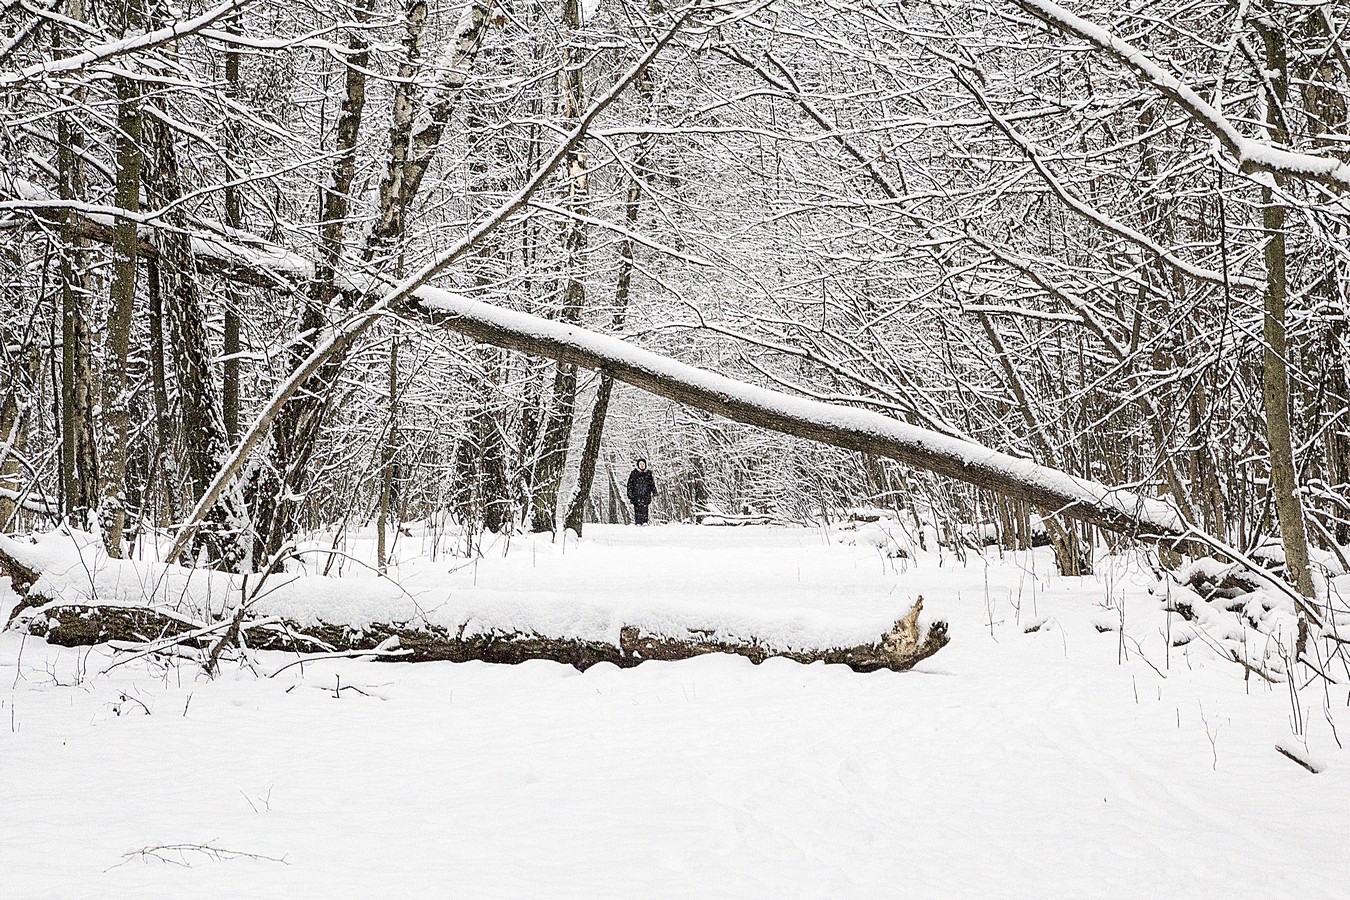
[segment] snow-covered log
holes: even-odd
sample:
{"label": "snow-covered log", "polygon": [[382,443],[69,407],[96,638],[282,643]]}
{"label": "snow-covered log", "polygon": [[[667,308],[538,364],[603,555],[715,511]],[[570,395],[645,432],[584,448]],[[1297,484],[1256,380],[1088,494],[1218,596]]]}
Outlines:
{"label": "snow-covered log", "polygon": [[[291,291],[315,274],[313,265],[302,256],[256,236],[213,222],[189,219],[190,242],[195,264],[202,272],[240,284],[269,289]],[[109,206],[63,200],[39,185],[10,173],[0,173],[0,209],[25,214],[5,222],[2,227],[58,227],[68,217],[79,239],[109,245],[113,243],[115,222],[126,212]],[[154,215],[136,214],[137,228],[136,254],[139,259],[160,261],[159,246],[152,240],[157,219]]]}
{"label": "snow-covered log", "polygon": [[[819,662],[845,665],[856,672],[906,671],[940,651],[949,641],[943,621],[922,629],[918,620],[923,608],[920,597],[908,613],[874,643],[814,650],[778,649],[760,642],[675,637],[646,633],[633,626],[623,626],[617,643],[534,633],[492,632],[463,635],[449,629],[400,623],[376,623],[360,629],[325,622],[301,628],[297,623],[272,619],[244,620],[239,627],[243,644],[253,649],[352,655],[368,650],[374,656],[409,662],[438,661],[516,664],[530,660],[550,660],[583,670],[603,662],[627,669],[649,660],[677,661],[718,652],[746,657],[756,664],[778,656],[804,664]],[[84,646],[110,642],[138,645],[132,651],[154,643],[163,651],[175,645],[205,650],[213,645],[228,622],[213,630],[156,608],[52,603],[21,619],[25,631],[60,646]]]}
{"label": "snow-covered log", "polygon": [[[399,607],[379,604],[380,592],[399,591],[386,580],[368,581],[307,576],[259,601],[257,583],[238,576],[189,570],[180,567],[109,559],[92,539],[83,550],[65,539],[51,538],[31,546],[0,535],[0,574],[9,577],[22,602],[9,618],[13,626],[60,646],[84,646],[112,642],[136,655],[188,647],[218,655],[223,640],[254,649],[326,654],[379,656],[406,661],[477,661],[515,663],[541,658],[584,669],[604,661],[625,669],[649,660],[675,661],[718,652],[743,656],[757,663],[774,657],[845,665],[856,671],[905,671],[941,650],[949,642],[945,621],[922,622],[922,597],[874,641],[848,646],[789,646],[743,630],[731,635],[716,627],[659,630],[626,623],[607,638],[595,634],[557,633],[549,626],[468,629],[451,621],[401,617],[393,621],[343,619],[346,609],[371,603],[390,613]],[[297,613],[300,608],[315,610],[313,615]]]}

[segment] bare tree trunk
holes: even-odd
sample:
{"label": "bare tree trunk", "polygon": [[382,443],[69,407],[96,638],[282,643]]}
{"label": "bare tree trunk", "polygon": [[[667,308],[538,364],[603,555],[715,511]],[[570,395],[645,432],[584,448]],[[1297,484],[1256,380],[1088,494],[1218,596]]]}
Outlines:
{"label": "bare tree trunk", "polygon": [[[137,280],[139,239],[135,219],[123,216],[115,221],[112,240],[113,272],[106,334],[102,386],[103,435],[102,480],[99,512],[105,548],[110,556],[121,559],[126,515],[126,480],[131,398],[128,359]],[[142,100],[139,85],[126,75],[114,76],[118,101],[118,132],[115,139],[117,164],[115,196],[117,207],[133,215],[139,212],[142,176]],[[124,9],[123,34],[142,23],[131,2]]]}
{"label": "bare tree trunk", "polygon": [[615,378],[669,400],[736,421],[864,453],[872,453],[1040,506],[1105,528],[1145,539],[1184,542],[1193,539],[1211,551],[1227,552],[1191,529],[1169,504],[1020,459],[964,439],[951,437],[873,412],[796,397],[740,383],[587,330],[425,289],[399,310],[494,345],[608,372]]}
{"label": "bare tree trunk", "polygon": [[[184,449],[184,473],[189,499],[200,498],[231,452],[224,425],[221,398],[212,368],[206,329],[206,312],[199,288],[195,262],[185,225],[172,211],[164,216],[172,228],[156,231],[162,275],[167,275],[166,308],[170,339],[169,346],[178,393]],[[241,571],[249,562],[247,513],[234,492],[226,492],[207,517],[212,526],[201,541],[210,559],[229,571]],[[146,192],[155,208],[172,207],[182,196],[181,176],[172,132],[152,113],[142,125],[151,157]]]}
{"label": "bare tree trunk", "polygon": [[[1334,489],[1344,492],[1350,487],[1350,328],[1343,316],[1339,321],[1326,323],[1325,344],[1330,371],[1327,388],[1328,404],[1325,419],[1337,423],[1326,429],[1326,449],[1328,480]],[[1350,544],[1350,510],[1342,509],[1331,528],[1333,539],[1340,546]]]}
{"label": "bare tree trunk", "polygon": [[398,423],[398,336],[391,336],[388,358],[388,420],[385,437],[381,445],[380,471],[381,483],[377,524],[377,565],[380,572],[386,571],[388,556],[387,528],[394,518],[395,494],[395,461],[397,449]]}
{"label": "bare tree trunk", "polygon": [[[348,38],[343,101],[337,127],[332,178],[320,201],[321,224],[318,256],[308,298],[300,317],[300,335],[290,356],[292,367],[298,367],[312,352],[337,294],[336,273],[341,260],[350,205],[349,194],[356,172],[356,153],[366,101],[367,71],[370,62],[369,43],[364,30],[372,14],[374,0],[359,0],[353,12],[355,26]],[[253,556],[260,561],[277,555],[285,538],[296,529],[295,518],[306,481],[306,470],[316,442],[327,400],[329,381],[316,375],[282,408],[270,433],[270,472],[250,487],[257,533]]]}
{"label": "bare tree trunk", "polygon": [[383,260],[387,255],[400,253],[399,244],[405,235],[408,210],[404,202],[403,184],[411,150],[412,129],[419,96],[417,77],[421,67],[422,41],[428,10],[424,0],[407,0],[404,11],[404,26],[403,55],[400,63],[394,96],[385,174],[380,183],[378,217],[369,237],[365,251],[366,261]]}
{"label": "bare tree trunk", "polygon": [[[28,418],[32,403],[22,398],[36,396],[40,358],[30,341],[22,341],[8,329],[0,324],[0,356],[7,364],[0,367],[0,414],[0,533],[12,527],[18,511],[22,508],[21,497],[24,487],[19,476],[22,470],[21,460],[27,448]],[[5,246],[1,259],[7,264],[13,263],[13,271],[19,272],[19,254]],[[18,289],[0,293],[0,300],[13,303],[13,308],[19,309]]]}
{"label": "bare tree trunk", "polygon": [[[96,391],[92,361],[90,326],[90,296],[85,264],[85,241],[77,232],[75,214],[68,210],[62,214],[61,241],[61,297],[62,353],[61,378],[63,512],[72,524],[87,531],[96,528],[96,510],[99,487],[98,459],[94,420]],[[59,190],[62,200],[74,202],[86,199],[82,157],[86,136],[68,112],[60,114],[57,125]],[[74,22],[86,21],[84,0],[66,0],[64,15]],[[66,54],[61,45],[66,36],[64,28],[57,28],[52,32],[58,58]],[[86,92],[82,86],[71,90],[73,103],[80,104]]]}
{"label": "bare tree trunk", "polygon": [[[222,397],[224,426],[231,446],[237,441],[239,432],[240,401],[241,307],[243,296],[240,287],[234,280],[225,280],[225,298],[223,322],[223,349],[224,355]],[[232,112],[225,126],[225,145],[228,182],[224,191],[225,224],[230,228],[243,231],[242,195],[238,186],[234,183],[239,174],[235,162],[241,155],[242,127]],[[242,99],[240,64],[241,53],[232,47],[225,52],[226,95],[237,102]],[[238,14],[228,20],[226,28],[227,33],[238,33]]]}
{"label": "bare tree trunk", "polygon": [[[978,318],[999,362],[1007,383],[1014,396],[1021,414],[1028,427],[1033,442],[1042,455],[1047,465],[1057,468],[1062,467],[1059,455],[1051,443],[1045,428],[1032,404],[1022,379],[1012,362],[1010,355],[987,313],[979,313]],[[1061,575],[1076,576],[1092,575],[1093,565],[1091,547],[1082,545],[1075,528],[1060,521],[1053,511],[1041,510],[1054,553],[1057,567]],[[1032,547],[1028,510],[1022,505],[1011,518],[1017,532],[1014,542],[1019,550]]]}
{"label": "bare tree trunk", "polygon": [[[1286,568],[1297,590],[1311,600],[1315,595],[1309,562],[1306,527],[1297,481],[1290,420],[1286,328],[1287,271],[1286,267],[1285,210],[1269,186],[1262,189],[1263,223],[1266,233],[1265,250],[1266,284],[1263,334],[1265,347],[1262,386],[1266,417],[1266,435],[1269,448],[1271,485],[1284,548]],[[1261,29],[1266,51],[1266,64],[1274,96],[1267,97],[1267,124],[1275,141],[1282,144],[1288,139],[1282,124],[1282,108],[1288,98],[1288,76],[1284,37],[1277,27],[1268,26]],[[1301,612],[1297,650],[1300,654],[1306,641],[1307,622]]]}
{"label": "bare tree trunk", "polygon": [[[1325,435],[1326,477],[1334,495],[1350,496],[1350,324],[1345,313],[1323,317],[1319,353],[1325,374],[1321,384],[1324,399],[1316,425]],[[1346,93],[1336,88],[1350,72],[1350,63],[1343,50],[1335,54],[1298,53],[1289,65],[1300,90],[1307,123],[1316,144],[1335,154],[1340,147],[1350,118]],[[1302,46],[1323,46],[1336,39],[1325,9],[1304,18],[1298,40]],[[1344,281],[1330,265],[1314,296],[1333,310],[1339,304],[1344,311]],[[1339,546],[1350,544],[1350,508],[1339,507],[1333,502],[1329,540]],[[1350,243],[1350,223],[1342,221],[1333,225],[1340,245]]]}
{"label": "bare tree trunk", "polygon": [[[476,364],[467,373],[469,436],[457,447],[456,460],[459,483],[456,487],[462,517],[495,534],[505,529],[513,522],[510,478],[507,473],[506,444],[498,395],[502,364],[501,351],[488,345],[478,345],[471,353]],[[483,98],[474,98],[467,108],[466,124],[471,144],[467,166],[470,180],[468,187],[476,215],[489,212],[497,201],[496,195],[510,189],[505,174],[509,166],[509,151],[489,127]],[[501,242],[488,237],[467,262],[476,290],[484,296],[507,273]]]}
{"label": "bare tree trunk", "polygon": [[[441,79],[426,108],[430,123],[414,133],[413,128],[419,121],[415,77],[418,71],[427,8],[422,0],[412,0],[406,10],[405,51],[396,95],[386,172],[381,184],[381,206],[363,255],[368,262],[401,254],[408,210],[412,209],[421,180],[433,160],[444,127],[462,96],[463,88],[486,33],[490,3],[471,0],[463,15]],[[296,527],[297,502],[307,486],[307,469],[326,416],[329,392],[345,357],[345,348],[309,380],[277,417],[272,434],[273,468],[282,482],[277,486],[258,488],[259,548],[273,556]],[[338,129],[336,164],[332,188],[325,192],[322,247],[310,306],[301,322],[303,333],[314,335],[325,325],[327,311],[337,294],[333,279],[345,236],[346,198],[355,170],[355,153],[365,102],[368,43],[360,29],[369,21],[375,2],[363,0],[356,13],[358,28],[351,38],[343,110]],[[313,349],[312,337],[298,346],[293,358],[297,366]]]}
{"label": "bare tree trunk", "polygon": [[606,417],[613,386],[613,378],[602,372],[582,453],[578,478],[565,518],[564,528],[581,535],[583,528],[586,505],[590,499],[597,462],[601,446]]}
{"label": "bare tree trunk", "polygon": [[[465,86],[482,47],[490,22],[495,0],[469,0],[457,24],[453,42],[443,56],[439,82],[425,104],[425,117],[417,121],[426,123],[411,136],[410,149],[397,184],[398,207],[402,210],[410,209],[417,198],[421,183],[435,156],[445,127],[462,98]],[[400,215],[398,225],[401,230],[405,223]]]}
{"label": "bare tree trunk", "polygon": [[175,520],[182,500],[176,489],[179,482],[177,456],[173,451],[176,444],[176,434],[171,424],[179,418],[169,396],[165,361],[166,353],[163,324],[164,320],[160,271],[157,259],[147,261],[147,290],[149,306],[150,358],[150,370],[154,402],[157,445],[155,457],[161,472],[159,484],[164,490],[159,526],[166,527]]}

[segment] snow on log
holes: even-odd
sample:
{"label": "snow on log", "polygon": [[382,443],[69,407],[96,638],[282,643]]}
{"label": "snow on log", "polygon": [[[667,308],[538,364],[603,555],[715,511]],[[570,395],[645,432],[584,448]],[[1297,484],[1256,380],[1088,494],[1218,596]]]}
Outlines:
{"label": "snow on log", "polygon": [[398,309],[482,342],[601,371],[658,396],[732,420],[847,449],[883,456],[1011,497],[1115,531],[1153,540],[1184,540],[1192,535],[1180,514],[1169,503],[1084,479],[965,440],[941,434],[864,409],[838,406],[751,385],[671,359],[619,339],[571,325],[496,306],[432,287],[422,287]]}
{"label": "snow on log", "polygon": [[860,643],[786,640],[783,621],[740,622],[734,627],[697,627],[672,614],[655,625],[652,620],[615,624],[619,611],[587,608],[585,600],[565,600],[571,614],[559,620],[536,608],[523,612],[495,601],[458,606],[443,601],[430,611],[387,578],[343,579],[320,576],[275,576],[270,580],[163,564],[109,559],[92,535],[52,533],[28,544],[0,535],[0,571],[10,578],[22,602],[11,617],[11,625],[59,646],[84,646],[111,642],[135,655],[186,648],[217,653],[222,637],[252,649],[425,661],[517,663],[540,658],[585,669],[604,661],[625,669],[649,660],[675,661],[713,653],[737,654],[757,663],[776,656],[804,663],[839,663],[859,672],[907,670],[941,650],[949,641],[945,621],[924,622],[922,597],[903,616]]}
{"label": "snow on log", "polygon": [[[369,276],[346,273],[345,281],[382,299],[341,326],[329,346],[316,350],[311,369],[345,345],[390,307],[404,314],[423,318],[485,343],[609,372],[613,377],[657,395],[737,421],[837,446],[884,456],[1122,533],[1153,540],[1182,541],[1199,538],[1201,545],[1218,546],[1192,531],[1171,504],[1064,473],[963,439],[942,434],[862,409],[838,406],[753,386],[652,353],[613,337],[476,301],[438,288],[410,283],[398,287]],[[210,260],[218,274],[250,284],[289,284],[308,273],[308,263],[290,252],[261,240],[198,234],[192,247],[199,260]],[[260,417],[260,428],[236,450],[234,460],[198,507],[209,508],[261,436],[275,408]],[[86,237],[101,239],[110,235],[102,210],[85,214]],[[273,401],[277,408],[304,379],[295,375]],[[31,203],[43,199],[16,181],[8,188]],[[180,543],[186,544],[202,509],[196,511],[180,534]]]}
{"label": "snow on log", "polygon": [[[731,419],[836,446],[882,455],[1119,532],[1153,540],[1183,541],[1196,537],[1171,504],[1066,474],[971,442],[918,427],[865,410],[837,406],[753,386],[672,360],[615,338],[473,300],[434,287],[414,288],[395,308],[483,342],[608,372],[615,378],[660,396]],[[199,259],[211,260],[222,275],[252,284],[284,284],[304,272],[303,260],[266,242],[234,242],[214,236],[193,242]],[[344,342],[375,319],[384,307],[378,304],[340,334]],[[377,295],[394,289],[376,279],[354,276],[348,279]],[[86,219],[87,237],[107,237],[107,225],[92,214]],[[241,463],[253,444],[247,444],[237,454]]]}

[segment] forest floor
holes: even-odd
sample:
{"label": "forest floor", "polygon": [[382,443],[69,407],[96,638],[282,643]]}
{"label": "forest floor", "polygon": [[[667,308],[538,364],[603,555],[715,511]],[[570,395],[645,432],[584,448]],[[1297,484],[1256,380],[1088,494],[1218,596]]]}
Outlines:
{"label": "forest floor", "polygon": [[[293,658],[272,652],[209,681],[192,665],[137,663],[99,674],[112,658],[107,648],[62,649],[13,632],[0,633],[0,896],[17,899],[96,897],[733,897],[1140,898],[1344,898],[1350,877],[1346,830],[1350,757],[1337,751],[1321,701],[1305,692],[1308,746],[1292,737],[1289,689],[1252,679],[1196,642],[1173,648],[1152,577],[1132,559],[1105,560],[1093,578],[1058,578],[1047,551],[898,560],[824,529],[588,526],[586,540],[562,546],[517,535],[507,555],[491,548],[476,566],[444,556],[433,562],[407,539],[401,570],[420,595],[503,596],[517,604],[608,604],[613,614],[778,622],[782,633],[825,639],[896,619],[922,593],[926,618],[948,621],[952,644],[912,672],[857,674],[843,667],[713,656],[622,670],[603,664],[583,673],[546,661],[517,666],[320,660],[263,678]],[[1279,742],[1325,765],[1316,776],[1275,752]],[[0,616],[15,599],[0,586]]]}

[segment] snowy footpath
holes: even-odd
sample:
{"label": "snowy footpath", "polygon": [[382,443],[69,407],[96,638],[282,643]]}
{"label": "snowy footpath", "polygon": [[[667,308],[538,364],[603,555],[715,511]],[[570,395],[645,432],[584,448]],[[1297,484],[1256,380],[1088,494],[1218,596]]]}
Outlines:
{"label": "snowy footpath", "polygon": [[[948,621],[952,644],[910,673],[855,674],[844,667],[712,656],[621,671],[604,663],[583,673],[546,661],[518,666],[318,660],[266,677],[295,657],[267,652],[208,681],[193,664],[141,661],[103,672],[114,658],[107,648],[60,649],[10,631],[0,634],[0,898],[344,898],[348,897],[583,898],[1084,898],[1344,898],[1350,896],[1350,756],[1338,751],[1322,695],[1309,686],[1298,699],[1307,739],[1293,738],[1290,690],[1252,678],[1195,639],[1182,646],[1137,560],[1105,560],[1091,579],[1058,578],[1048,552],[897,559],[839,532],[783,527],[589,527],[586,540],[561,546],[517,535],[507,554],[490,547],[481,561],[421,556],[416,539],[405,539],[399,580],[420,605],[503,603],[560,611],[580,606],[651,619],[778,628],[782,640],[876,635],[923,594],[927,618]],[[1279,743],[1325,767],[1313,775],[1274,750]],[[1331,713],[1350,741],[1344,685]],[[0,616],[14,603],[7,584],[0,588]]]}

